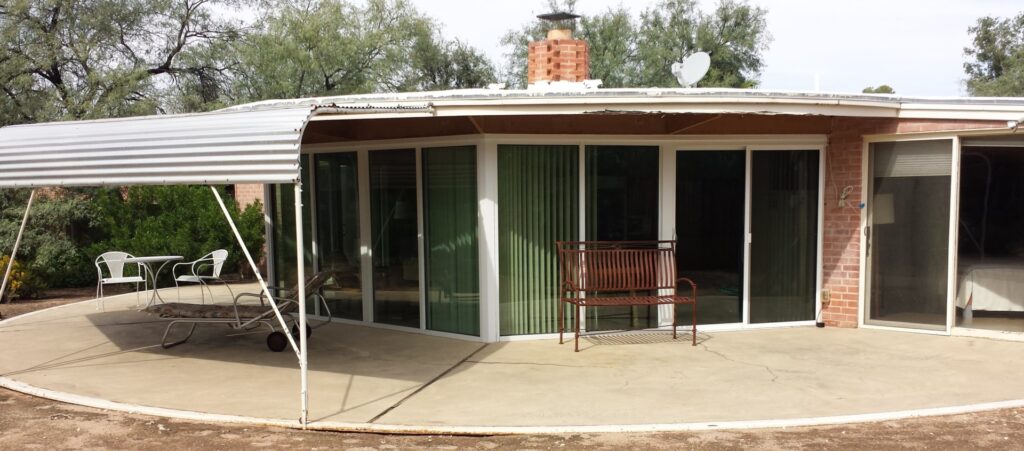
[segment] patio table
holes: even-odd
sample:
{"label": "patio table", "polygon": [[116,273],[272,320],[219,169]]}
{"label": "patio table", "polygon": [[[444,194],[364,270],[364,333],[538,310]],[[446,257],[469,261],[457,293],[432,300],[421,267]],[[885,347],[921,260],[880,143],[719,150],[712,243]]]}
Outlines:
{"label": "patio table", "polygon": [[[158,292],[157,286],[158,276],[161,270],[169,263],[183,260],[184,256],[170,255],[162,256],[151,256],[131,257],[124,259],[124,263],[139,263],[143,265],[146,270],[147,274],[151,276],[153,281],[153,293],[146,307],[153,305],[157,299],[164,303]],[[153,264],[160,263],[156,270],[153,270]]]}

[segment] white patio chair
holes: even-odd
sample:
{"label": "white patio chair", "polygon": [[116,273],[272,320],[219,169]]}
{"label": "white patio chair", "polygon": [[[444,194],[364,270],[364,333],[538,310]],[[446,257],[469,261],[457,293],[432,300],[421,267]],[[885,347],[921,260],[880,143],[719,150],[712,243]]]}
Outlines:
{"label": "white patio chair", "polygon": [[[221,272],[228,255],[228,250],[220,249],[209,253],[201,258],[191,262],[184,262],[175,264],[172,268],[172,275],[174,278],[178,294],[178,301],[181,302],[180,289],[180,283],[195,283],[200,285],[201,303],[205,304],[205,298],[204,287],[210,294],[212,302],[214,298],[212,290],[207,283],[212,282],[220,282],[227,288],[232,298],[234,298],[234,294],[230,287],[221,277]],[[177,272],[179,267],[189,268],[180,275]]]}
{"label": "white patio chair", "polygon": [[[118,251],[112,251],[101,254],[95,261],[98,277],[96,294],[97,298],[97,308],[101,310],[105,311],[103,300],[104,295],[103,290],[104,285],[121,284],[135,284],[136,288],[137,302],[137,306],[141,305],[139,297],[138,283],[146,283],[144,266],[140,263],[136,263],[137,269],[136,275],[126,275],[124,270],[126,266],[124,260],[133,256],[127,253]],[[107,268],[108,277],[103,277],[103,265]]]}

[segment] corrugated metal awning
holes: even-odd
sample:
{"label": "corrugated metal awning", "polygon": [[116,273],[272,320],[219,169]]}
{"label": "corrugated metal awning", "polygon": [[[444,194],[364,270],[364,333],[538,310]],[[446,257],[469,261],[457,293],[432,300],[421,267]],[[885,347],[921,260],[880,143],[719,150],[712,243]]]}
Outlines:
{"label": "corrugated metal awning", "polygon": [[267,183],[292,183],[299,179],[298,157],[303,130],[314,110],[313,106],[102,120],[23,125],[0,128],[0,188],[18,187],[124,185]]}

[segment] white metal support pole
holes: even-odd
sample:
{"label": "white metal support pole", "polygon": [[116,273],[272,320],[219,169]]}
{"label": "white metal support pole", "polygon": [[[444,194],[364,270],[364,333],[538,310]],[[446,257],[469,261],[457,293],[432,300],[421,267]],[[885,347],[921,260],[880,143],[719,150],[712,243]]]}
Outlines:
{"label": "white metal support pole", "polygon": [[294,184],[294,189],[296,240],[296,253],[299,318],[299,355],[301,394],[301,414],[300,421],[304,429],[307,425],[308,413],[308,376],[307,366],[308,360],[306,304],[304,263],[304,250],[301,194],[302,192],[301,182]]}
{"label": "white metal support pole", "polygon": [[35,190],[31,190],[24,215],[12,250],[2,283],[0,286],[0,301],[3,301],[3,296],[6,291],[7,286],[12,269],[15,262],[16,255],[28,220],[30,210],[34,197]]}

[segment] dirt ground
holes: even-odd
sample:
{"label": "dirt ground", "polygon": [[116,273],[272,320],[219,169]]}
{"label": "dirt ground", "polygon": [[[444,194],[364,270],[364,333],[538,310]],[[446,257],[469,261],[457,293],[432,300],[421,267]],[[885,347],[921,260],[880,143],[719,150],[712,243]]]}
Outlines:
{"label": "dirt ground", "polygon": [[[832,449],[855,450],[904,449],[1024,449],[1024,408],[970,414],[837,426],[684,433],[533,435],[474,437],[448,436],[410,436],[340,433],[209,424],[114,412],[61,403],[0,389],[0,449],[285,449],[347,449],[351,450],[436,449],[452,450],[467,449],[608,449]],[[7,317],[91,297],[91,289],[54,291],[44,299],[0,305],[0,311]]]}

